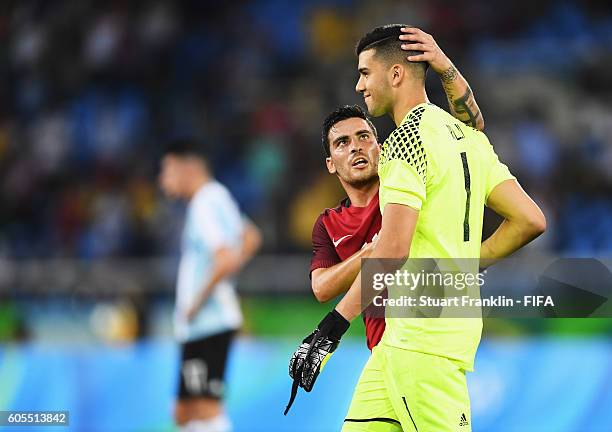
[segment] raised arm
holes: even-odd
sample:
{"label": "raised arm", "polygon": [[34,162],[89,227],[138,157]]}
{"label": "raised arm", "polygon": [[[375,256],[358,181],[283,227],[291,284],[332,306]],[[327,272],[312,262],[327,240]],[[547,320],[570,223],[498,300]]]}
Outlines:
{"label": "raised arm", "polygon": [[430,66],[440,77],[448,101],[451,114],[464,123],[482,131],[484,127],[484,120],[469,84],[437,44],[432,36],[415,27],[408,27],[401,30],[405,33],[399,37],[404,43],[401,48],[407,51],[419,51],[423,54],[407,56],[407,60],[416,62],[423,61],[428,62]]}

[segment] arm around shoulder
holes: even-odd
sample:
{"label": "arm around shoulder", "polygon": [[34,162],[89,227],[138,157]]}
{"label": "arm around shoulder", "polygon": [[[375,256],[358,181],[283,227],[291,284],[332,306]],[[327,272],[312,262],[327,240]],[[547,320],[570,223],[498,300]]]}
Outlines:
{"label": "arm around shoulder", "polygon": [[321,303],[327,302],[335,298],[339,295],[347,291],[359,273],[361,266],[361,258],[367,258],[372,250],[373,244],[372,242],[345,260],[330,267],[314,269],[311,274],[311,287],[316,299]]}

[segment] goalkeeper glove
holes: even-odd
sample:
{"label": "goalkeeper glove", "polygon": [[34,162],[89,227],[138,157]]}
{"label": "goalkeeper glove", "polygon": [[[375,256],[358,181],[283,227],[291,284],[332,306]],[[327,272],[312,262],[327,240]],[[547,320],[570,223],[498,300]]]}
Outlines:
{"label": "goalkeeper glove", "polygon": [[304,388],[307,392],[311,391],[318,376],[327,361],[338,346],[341,338],[349,327],[350,323],[339,313],[334,309],[324,317],[315,330],[303,340],[302,344],[298,348],[293,354],[289,364],[289,374],[293,381],[291,396],[288,404],[284,413],[286,415],[293,403],[297,394],[298,386]]}

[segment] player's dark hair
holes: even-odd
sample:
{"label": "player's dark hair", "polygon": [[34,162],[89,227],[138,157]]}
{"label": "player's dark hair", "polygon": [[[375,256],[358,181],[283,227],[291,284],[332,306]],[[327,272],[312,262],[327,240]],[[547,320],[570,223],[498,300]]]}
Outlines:
{"label": "player's dark hair", "polygon": [[341,121],[352,118],[360,118],[366,121],[376,139],[378,140],[377,131],[374,125],[368,117],[364,110],[359,105],[346,105],[336,109],[327,116],[323,122],[322,137],[322,144],[326,157],[330,157],[331,151],[330,153],[329,131],[335,124]]}
{"label": "player's dark hair", "polygon": [[207,156],[202,145],[197,140],[190,138],[180,138],[170,141],[165,147],[163,153],[164,155],[171,155],[181,157],[195,157],[200,159],[206,163]]}
{"label": "player's dark hair", "polygon": [[406,27],[412,27],[414,26],[403,24],[391,24],[382,26],[375,28],[362,37],[357,44],[355,50],[358,57],[364,50],[375,49],[375,56],[383,60],[388,63],[405,63],[412,67],[415,72],[424,79],[428,66],[428,62],[411,62],[405,57],[422,54],[422,51],[406,51],[402,50],[401,46],[404,42],[398,38],[402,33],[401,28]]}

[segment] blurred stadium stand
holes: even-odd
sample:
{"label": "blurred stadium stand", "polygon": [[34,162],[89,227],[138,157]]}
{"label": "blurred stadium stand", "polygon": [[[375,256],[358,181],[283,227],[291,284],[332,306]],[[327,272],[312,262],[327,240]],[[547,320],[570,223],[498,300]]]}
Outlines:
{"label": "blurred stadium stand", "polygon": [[[361,101],[354,89],[356,74],[352,46],[360,33],[378,23],[402,20],[420,25],[433,34],[470,81],[483,110],[490,139],[530,192],[546,206],[551,228],[539,246],[574,254],[606,253],[612,250],[611,198],[612,110],[608,102],[612,87],[612,17],[606,2],[515,2],[493,8],[486,2],[469,2],[458,11],[442,2],[381,1],[374,4],[347,0],[304,2],[263,1],[225,4],[194,2],[114,2],[103,6],[93,2],[20,2],[3,14],[0,35],[7,60],[0,67],[3,82],[0,115],[0,255],[21,258],[154,256],[174,252],[181,208],[162,200],[155,182],[161,145],[172,136],[196,136],[206,142],[217,176],[234,192],[246,212],[264,228],[266,251],[291,252],[307,250],[312,222],[320,209],[332,205],[342,195],[336,181],[324,172],[319,133],[322,118],[337,105]],[[430,73],[429,91],[433,102],[446,106],[437,78]],[[389,119],[377,120],[383,139],[391,128]]]}
{"label": "blurred stadium stand", "polygon": [[[331,0],[202,2],[169,0],[121,2],[23,0],[0,8],[0,80],[0,300],[0,409],[71,409],[74,430],[172,430],[170,404],[174,390],[176,352],[171,340],[171,307],[183,206],[164,199],[157,186],[158,160],[164,143],[173,137],[194,136],[205,141],[216,176],[232,190],[244,210],[264,231],[264,253],[247,268],[238,285],[245,296],[245,335],[232,356],[230,409],[238,431],[330,430],[343,414],[317,403],[316,393],[330,392],[346,405],[366,353],[361,340],[348,340],[329,367],[346,386],[335,385],[331,372],[314,394],[299,398],[292,419],[279,415],[289,391],[286,364],[296,341],[329,309],[308,295],[309,242],[313,222],[323,208],[334,206],[343,195],[337,181],[324,170],[319,124],[336,105],[362,102],[354,90],[357,76],[352,46],[363,32],[379,24],[401,21],[421,26],[433,36],[470,82],[485,117],[487,136],[548,217],[548,232],[531,247],[538,252],[570,256],[611,256],[612,250],[612,12],[608,1],[485,2]],[[490,324],[484,335],[518,335],[512,340],[487,338],[479,353],[478,373],[473,374],[475,431],[608,431],[612,416],[601,407],[611,406],[610,320],[549,321]],[[432,102],[447,107],[438,78],[430,73],[427,86]],[[382,140],[392,130],[390,119],[375,119]],[[486,233],[498,220],[487,213]],[[316,408],[322,415],[316,420],[306,414]],[[358,324],[351,334],[361,336]]]}

